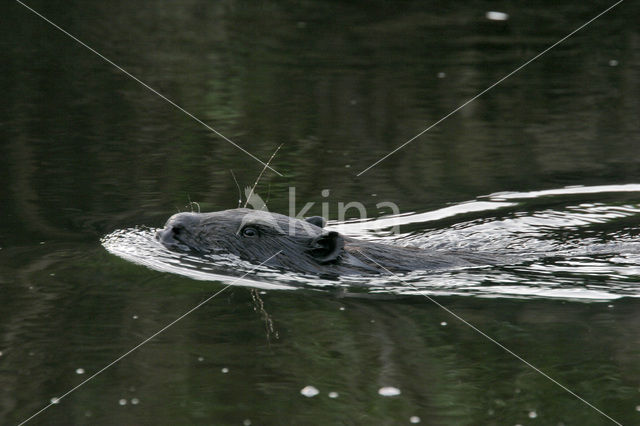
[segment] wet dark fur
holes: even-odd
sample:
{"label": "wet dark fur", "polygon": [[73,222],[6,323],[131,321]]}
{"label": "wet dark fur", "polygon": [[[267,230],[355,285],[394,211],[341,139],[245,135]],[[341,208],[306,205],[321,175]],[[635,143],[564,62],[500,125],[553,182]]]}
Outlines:
{"label": "wet dark fur", "polygon": [[209,213],[180,213],[170,217],[163,230],[157,232],[156,237],[162,244],[171,249],[201,253],[229,253],[256,264],[281,251],[277,256],[265,263],[269,266],[297,272],[320,275],[367,274],[389,273],[384,269],[397,273],[419,270],[439,270],[486,265],[498,263],[495,257],[482,254],[437,251],[433,252],[409,247],[399,247],[346,237],[336,232],[322,229],[323,220],[317,217],[301,220],[278,214],[248,209],[233,209]]}

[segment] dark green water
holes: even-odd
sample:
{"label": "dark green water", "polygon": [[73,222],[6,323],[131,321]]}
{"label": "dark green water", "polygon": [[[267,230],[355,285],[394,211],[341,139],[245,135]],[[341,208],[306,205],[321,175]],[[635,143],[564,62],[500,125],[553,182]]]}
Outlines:
{"label": "dark green water", "polygon": [[[425,225],[405,224],[403,239],[420,235],[459,243],[474,239],[520,241],[505,234],[524,236],[529,247],[585,247],[594,244],[633,243],[638,235],[640,190],[618,191],[623,184],[640,184],[640,14],[636,3],[626,1],[359,178],[356,174],[603,10],[614,2],[374,2],[244,2],[240,1],[72,2],[31,0],[32,7],[264,161],[283,143],[272,165],[285,176],[266,173],[258,188],[272,211],[288,213],[288,188],[295,185],[298,204],[317,202],[308,214],[321,214],[320,202],[328,202],[335,221],[337,202],[360,201],[374,218],[378,201],[394,201],[403,212],[431,212],[501,191],[533,192],[577,185],[617,187],[581,195],[536,195],[506,211],[448,216]],[[208,211],[236,207],[238,195],[231,168],[242,186],[252,185],[262,166],[17,3],[5,1],[0,7],[1,89],[0,127],[0,424],[18,424],[232,281],[196,280],[184,275],[148,269],[107,252],[100,242],[106,234],[138,225],[157,227],[192,200]],[[341,286],[314,287],[312,282],[301,291],[252,290],[235,285],[33,419],[29,424],[56,425],[223,424],[409,424],[412,415],[429,425],[597,425],[614,423],[421,296],[394,291],[347,291]],[[618,256],[563,259],[454,277],[481,285],[518,286],[518,293],[436,296],[443,304],[622,424],[640,424],[640,258],[621,251]],[[508,21],[487,21],[485,12],[496,9],[510,14]],[[377,394],[385,385],[399,388],[402,394],[390,398]],[[575,297],[550,297],[552,288],[570,289]],[[309,384],[321,392],[311,399],[299,394]],[[584,297],[590,290],[605,294],[600,298]],[[577,223],[575,213],[594,220]]]}

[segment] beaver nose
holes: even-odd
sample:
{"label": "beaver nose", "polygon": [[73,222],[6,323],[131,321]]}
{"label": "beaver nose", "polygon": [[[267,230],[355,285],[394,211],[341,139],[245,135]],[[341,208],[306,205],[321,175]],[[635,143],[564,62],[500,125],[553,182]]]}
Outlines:
{"label": "beaver nose", "polygon": [[155,233],[155,239],[165,244],[169,244],[174,243],[176,242],[175,235],[176,235],[174,226],[168,226],[163,229],[159,230]]}
{"label": "beaver nose", "polygon": [[167,243],[175,242],[177,236],[183,233],[185,230],[193,228],[199,221],[199,220],[194,213],[179,213],[170,217],[165,226],[165,228],[156,232],[156,239],[162,242]]}
{"label": "beaver nose", "polygon": [[155,234],[155,238],[159,241],[166,243],[171,243],[176,241],[176,237],[184,228],[180,225],[176,226],[172,225],[164,228],[165,229],[158,230]]}

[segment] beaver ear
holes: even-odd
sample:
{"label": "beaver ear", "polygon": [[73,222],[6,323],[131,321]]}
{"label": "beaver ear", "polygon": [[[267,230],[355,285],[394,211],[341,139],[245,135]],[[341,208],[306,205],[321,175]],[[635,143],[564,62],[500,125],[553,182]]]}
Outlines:
{"label": "beaver ear", "polygon": [[332,231],[328,232],[325,232],[312,241],[310,253],[318,262],[323,264],[332,262],[337,260],[344,246],[344,241],[342,236],[337,232]]}
{"label": "beaver ear", "polygon": [[305,218],[306,221],[312,224],[321,228],[325,227],[326,221],[323,217],[319,216],[311,216],[313,217],[309,217]]}

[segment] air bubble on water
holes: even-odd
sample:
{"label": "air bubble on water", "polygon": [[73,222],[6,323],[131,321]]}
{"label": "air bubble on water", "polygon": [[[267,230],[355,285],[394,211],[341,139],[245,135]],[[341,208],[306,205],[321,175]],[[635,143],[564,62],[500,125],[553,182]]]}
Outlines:
{"label": "air bubble on water", "polygon": [[345,307],[340,307],[339,309],[340,311],[344,311],[345,309]]}
{"label": "air bubble on water", "polygon": [[140,404],[139,403],[139,399],[137,398],[132,398],[131,400],[131,404],[134,405]]}
{"label": "air bubble on water", "polygon": [[610,59],[612,60],[609,60],[608,64],[610,65],[608,66],[614,67],[618,65],[619,63],[619,61],[614,59]]}
{"label": "air bubble on water", "polygon": [[252,423],[250,419],[246,419],[243,421],[243,425],[246,426],[250,426]]}
{"label": "air bubble on water", "polygon": [[533,410],[528,413],[528,417],[532,419],[537,418],[537,412]]}
{"label": "air bubble on water", "polygon": [[328,396],[331,398],[337,398],[339,396],[338,392],[337,392],[331,391],[333,392],[329,392]]}
{"label": "air bubble on water", "polygon": [[487,19],[497,21],[505,21],[509,19],[509,15],[507,13],[496,11],[488,11],[485,15]]}
{"label": "air bubble on water", "polygon": [[300,392],[303,396],[308,397],[313,397],[317,395],[318,395],[319,392],[318,389],[313,386],[312,386],[308,385],[310,386],[305,386]]}
{"label": "air bubble on water", "polygon": [[348,164],[344,166],[346,167],[344,168],[349,168],[352,166]]}
{"label": "air bubble on water", "polygon": [[446,73],[444,72],[439,72],[437,75],[438,78],[442,79],[446,77]]}
{"label": "air bubble on water", "polygon": [[611,308],[615,307],[614,306],[613,304],[610,304],[606,307]]}
{"label": "air bubble on water", "polygon": [[127,400],[123,398],[124,399],[121,399],[118,401],[119,405],[123,406],[127,404]]}
{"label": "air bubble on water", "polygon": [[409,420],[411,422],[409,423],[416,424],[421,422],[421,421],[420,417],[416,416],[411,416]]}
{"label": "air bubble on water", "polygon": [[447,326],[447,322],[443,321],[439,324],[442,326]]}
{"label": "air bubble on water", "polygon": [[50,403],[53,404],[57,404],[59,403],[59,399],[58,397],[54,397],[50,399]]}
{"label": "air bubble on water", "polygon": [[387,386],[389,387],[383,387],[378,390],[379,395],[384,396],[397,396],[401,394],[401,390],[395,387]]}
{"label": "air bubble on water", "polygon": [[135,320],[138,319],[138,315],[133,315],[132,318],[133,319]]}
{"label": "air bubble on water", "polygon": [[221,370],[221,372],[225,374],[229,372],[229,369],[227,367],[223,367]]}
{"label": "air bubble on water", "polygon": [[196,359],[200,362],[204,361],[204,357],[201,356]]}
{"label": "air bubble on water", "polygon": [[85,370],[82,368],[78,368],[75,370],[76,374],[80,375],[85,373]]}
{"label": "air bubble on water", "polygon": [[638,405],[635,407],[636,411],[640,412],[640,405]]}

